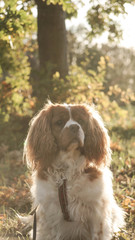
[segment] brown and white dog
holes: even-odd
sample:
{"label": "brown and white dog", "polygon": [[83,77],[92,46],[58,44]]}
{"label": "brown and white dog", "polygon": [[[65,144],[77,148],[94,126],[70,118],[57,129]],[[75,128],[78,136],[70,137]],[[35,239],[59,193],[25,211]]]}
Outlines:
{"label": "brown and white dog", "polygon": [[34,205],[37,209],[37,240],[110,240],[115,232],[117,232],[124,224],[124,215],[122,210],[117,204],[113,196],[112,179],[112,174],[109,167],[111,156],[109,136],[100,116],[93,108],[85,104],[79,105],[56,104],[48,103],[32,120],[26,141],[25,152],[28,163],[33,170],[33,185],[31,189]]}

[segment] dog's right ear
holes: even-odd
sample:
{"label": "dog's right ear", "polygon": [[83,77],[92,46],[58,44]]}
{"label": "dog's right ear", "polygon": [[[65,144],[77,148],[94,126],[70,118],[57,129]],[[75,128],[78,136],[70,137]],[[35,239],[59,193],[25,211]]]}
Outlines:
{"label": "dog's right ear", "polygon": [[54,160],[54,157],[56,157],[57,149],[57,145],[55,142],[54,135],[53,137],[51,129],[52,111],[53,105],[48,105],[47,107],[42,109],[39,113],[38,115],[37,115],[31,120],[30,127],[26,140],[25,146],[24,149],[24,154],[26,157],[27,162],[29,166],[31,166],[33,170],[43,171],[48,169],[51,165]]}

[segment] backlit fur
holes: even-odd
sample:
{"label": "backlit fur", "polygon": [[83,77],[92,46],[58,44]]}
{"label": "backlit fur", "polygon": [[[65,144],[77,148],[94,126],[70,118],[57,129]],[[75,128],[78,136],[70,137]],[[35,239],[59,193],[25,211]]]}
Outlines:
{"label": "backlit fur", "polygon": [[[33,200],[33,207],[37,205],[37,240],[111,240],[113,233],[118,231],[124,224],[124,215],[122,209],[117,204],[113,196],[112,181],[112,174],[109,167],[111,161],[110,140],[107,131],[99,114],[91,107],[85,104],[79,105],[55,104],[49,103],[32,119],[26,142],[24,153],[28,163],[33,171],[33,184],[31,189]],[[58,197],[58,187],[62,182],[63,178],[67,178],[67,187],[68,209],[71,220],[71,223],[64,220]]]}

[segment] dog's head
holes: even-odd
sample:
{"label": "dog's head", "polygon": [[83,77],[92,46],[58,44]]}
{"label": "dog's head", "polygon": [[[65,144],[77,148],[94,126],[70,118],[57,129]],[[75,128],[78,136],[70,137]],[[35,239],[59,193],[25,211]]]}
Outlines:
{"label": "dog's head", "polygon": [[46,169],[51,166],[59,152],[62,151],[66,152],[71,151],[77,150],[81,152],[85,157],[88,162],[93,162],[97,165],[106,164],[110,161],[110,150],[109,137],[106,129],[98,113],[92,108],[86,105],[78,105],[54,104],[50,103],[45,106],[31,121],[30,127],[26,141],[25,152],[28,162],[32,165],[34,169]]}

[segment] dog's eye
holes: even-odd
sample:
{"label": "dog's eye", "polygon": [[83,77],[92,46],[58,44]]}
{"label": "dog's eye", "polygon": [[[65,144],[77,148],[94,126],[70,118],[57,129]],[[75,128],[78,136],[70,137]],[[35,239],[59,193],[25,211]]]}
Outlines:
{"label": "dog's eye", "polygon": [[61,120],[57,120],[55,124],[58,126],[63,126],[64,125],[64,121],[60,119]]}
{"label": "dog's eye", "polygon": [[86,122],[82,119],[79,119],[77,120],[80,125],[84,125],[85,123]]}

